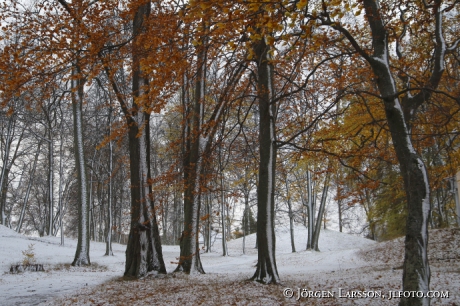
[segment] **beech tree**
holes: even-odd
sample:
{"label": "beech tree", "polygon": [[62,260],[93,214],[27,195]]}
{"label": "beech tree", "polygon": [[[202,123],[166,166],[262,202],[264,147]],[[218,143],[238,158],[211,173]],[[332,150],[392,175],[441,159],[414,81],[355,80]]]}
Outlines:
{"label": "beech tree", "polygon": [[[411,129],[414,118],[422,105],[426,104],[440,84],[445,68],[445,56],[452,48],[458,46],[456,41],[452,46],[448,46],[444,37],[443,16],[445,11],[454,8],[456,3],[445,3],[441,0],[437,0],[430,3],[413,3],[409,1],[402,4],[389,3],[382,7],[383,3],[376,0],[364,0],[357,10],[364,9],[366,21],[369,28],[368,37],[373,41],[370,50],[366,49],[357,33],[346,24],[340,20],[340,9],[335,6],[328,6],[325,2],[319,11],[306,9],[306,16],[338,31],[348,40],[352,48],[367,62],[375,76],[375,83],[377,87],[377,92],[384,108],[388,125],[404,183],[408,210],[408,216],[406,224],[405,254],[403,272],[403,290],[428,292],[430,283],[430,272],[427,256],[428,228],[428,220],[430,213],[430,187],[425,163],[414,148],[411,137]],[[396,72],[390,63],[392,55],[391,44],[396,44],[396,54],[401,62],[405,60],[402,46],[405,33],[409,25],[405,23],[406,14],[423,14],[425,21],[430,28],[425,28],[435,39],[435,43],[430,46],[429,50],[433,52],[432,65],[428,68],[431,74],[419,83],[415,84],[407,74]],[[395,36],[390,28],[391,22],[385,14],[385,9],[392,7],[397,8],[399,4],[402,31]],[[429,298],[402,298],[400,305],[429,305]],[[412,49],[412,57],[417,54],[421,59],[425,56],[424,52]],[[399,82],[396,77],[402,79],[403,83]]]}
{"label": "beech tree", "polygon": [[275,210],[275,179],[276,157],[275,118],[276,106],[273,102],[274,92],[273,81],[273,67],[271,63],[270,52],[270,47],[266,42],[266,37],[262,36],[259,40],[255,41],[254,46],[255,60],[257,64],[257,93],[259,104],[259,112],[260,116],[259,127],[259,177],[257,189],[258,212],[257,219],[258,259],[256,271],[253,277],[254,280],[265,283],[279,283],[279,278],[276,264],[275,251],[275,230],[274,232]]}

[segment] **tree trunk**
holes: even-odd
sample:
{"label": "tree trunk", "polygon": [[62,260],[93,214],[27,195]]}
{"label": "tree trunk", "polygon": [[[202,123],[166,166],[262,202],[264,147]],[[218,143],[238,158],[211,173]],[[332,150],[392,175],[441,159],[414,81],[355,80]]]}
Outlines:
{"label": "tree trunk", "polygon": [[124,109],[128,125],[129,150],[130,154],[131,203],[131,219],[130,230],[126,252],[126,263],[124,275],[128,277],[144,277],[148,272],[155,271],[166,274],[156,216],[151,197],[150,174],[150,163],[149,114],[145,112],[140,97],[146,98],[148,94],[147,89],[149,84],[148,77],[144,76],[141,67],[141,61],[143,57],[142,34],[144,30],[144,25],[150,13],[150,1],[138,7],[133,22],[133,34],[134,38],[133,47],[133,111]]}
{"label": "tree trunk", "polygon": [[40,149],[41,143],[39,143],[37,149],[37,151],[34,158],[34,162],[31,171],[29,178],[29,181],[27,187],[26,193],[24,199],[23,205],[22,207],[20,216],[16,229],[17,232],[20,233],[24,218],[25,212],[27,205],[30,193],[30,192],[34,178],[37,162],[40,153]]}
{"label": "tree trunk", "polygon": [[259,150],[260,157],[259,164],[259,182],[257,190],[257,203],[258,207],[257,220],[257,231],[258,259],[256,271],[252,279],[266,284],[273,283],[279,283],[279,277],[276,264],[275,253],[275,233],[274,229],[275,211],[274,194],[276,161],[274,103],[272,106],[273,88],[273,68],[268,54],[269,48],[265,42],[264,37],[260,40],[255,42],[253,46],[257,63],[257,86],[260,118],[259,123],[259,139],[260,143]]}
{"label": "tree trunk", "polygon": [[[419,9],[433,10],[435,23],[432,28],[435,42],[430,75],[425,84],[418,85],[419,89],[415,95],[411,95],[411,82],[407,82],[404,86],[407,91],[403,96],[402,104],[399,97],[403,91],[398,91],[392,72],[389,59],[389,30],[386,25],[380,9],[379,0],[363,0],[363,2],[373,44],[373,54],[369,55],[367,51],[361,48],[358,43],[348,31],[339,24],[333,24],[327,20],[323,19],[323,23],[333,27],[345,35],[355,49],[370,65],[375,75],[376,82],[383,104],[393,144],[398,160],[401,174],[403,178],[408,210],[406,225],[405,254],[403,270],[403,285],[401,290],[428,293],[430,280],[430,270],[427,255],[428,231],[428,223],[430,212],[430,188],[425,164],[414,149],[411,138],[410,126],[412,118],[420,106],[426,103],[438,86],[445,70],[445,56],[447,48],[443,33],[441,0],[432,1],[428,7],[426,3]],[[429,297],[401,298],[400,305],[430,305]],[[397,55],[402,59],[403,55],[398,49]]]}
{"label": "tree trunk", "polygon": [[63,183],[64,171],[63,167],[64,165],[63,158],[64,152],[63,148],[64,142],[64,133],[63,129],[64,125],[63,116],[61,110],[60,132],[60,148],[59,153],[60,151],[59,164],[59,193],[58,204],[60,213],[59,215],[59,219],[61,246],[64,246],[63,220],[63,200],[64,196],[63,192]]}
{"label": "tree trunk", "polygon": [[[430,276],[430,271],[427,254],[428,232],[428,220],[430,213],[430,189],[425,164],[416,152],[412,144],[409,125],[412,115],[416,109],[429,98],[430,93],[423,91],[413,97],[406,96],[403,110],[398,96],[398,92],[390,69],[389,58],[388,34],[379,11],[379,5],[376,1],[365,0],[364,4],[373,39],[374,52],[373,56],[367,58],[377,79],[377,85],[382,98],[389,127],[404,183],[408,208],[408,215],[406,223],[405,255],[403,270],[403,291],[420,291],[425,293],[429,290]],[[444,70],[444,56],[446,48],[442,33],[442,14],[439,2],[435,2],[434,8],[436,15],[436,39],[435,62],[432,74],[428,86],[435,89]],[[402,298],[399,305],[429,305],[430,301],[428,298]]]}
{"label": "tree trunk", "polygon": [[[108,186],[107,217],[106,240],[106,251],[105,256],[109,256],[113,255],[112,246],[112,228],[113,224],[112,203],[112,193],[113,181],[112,177],[113,173],[113,144],[111,139],[109,142],[109,154],[108,177]],[[112,107],[110,107],[109,112],[108,120],[109,130],[109,137],[111,137],[111,125]]]}
{"label": "tree trunk", "polygon": [[245,203],[244,216],[246,217],[243,217],[243,254],[245,254],[246,246],[246,237],[249,233],[250,235],[250,226],[249,215],[250,217],[249,210],[249,194],[246,189],[244,192]]}
{"label": "tree trunk", "polygon": [[318,243],[319,241],[319,236],[321,228],[321,221],[322,221],[326,203],[327,198],[327,194],[329,186],[330,179],[330,175],[329,171],[326,175],[326,176],[323,189],[322,196],[317,218],[316,221],[315,229],[312,242],[312,247],[315,251],[319,251]]}
{"label": "tree trunk", "polygon": [[81,75],[81,72],[77,63],[72,72],[73,76],[72,83],[72,103],[74,122],[74,145],[75,159],[77,171],[79,212],[78,233],[78,239],[77,248],[74,260],[72,266],[90,265],[90,258],[89,251],[90,243],[89,220],[89,209],[88,186],[84,150],[82,123],[82,111],[84,92],[84,79]]}
{"label": "tree trunk", "polygon": [[[202,162],[203,158],[202,154],[207,144],[207,138],[202,137],[201,133],[202,115],[202,105],[205,94],[206,66],[206,49],[202,43],[201,49],[198,53],[197,73],[197,77],[195,85],[195,93],[192,107],[189,108],[190,114],[189,131],[185,146],[189,151],[185,152],[184,161],[184,228],[180,240],[180,257],[178,267],[174,270],[177,272],[182,271],[188,273],[204,273],[199,254],[198,233],[199,235],[199,219],[201,200],[201,181],[200,176],[204,174]],[[202,42],[206,39],[202,38]]]}
{"label": "tree trunk", "polygon": [[[226,207],[224,191],[223,173],[221,173],[220,181],[221,195],[221,214],[222,234],[222,242],[223,256],[228,256],[227,241],[226,219]],[[223,171],[223,169],[220,170]]]}
{"label": "tree trunk", "polygon": [[314,226],[314,212],[315,214],[313,207],[313,191],[312,184],[311,173],[308,169],[307,172],[307,204],[308,226],[308,230],[307,243],[306,250],[310,250],[312,249],[312,245]]}
{"label": "tree trunk", "polygon": [[[294,234],[294,214],[292,210],[291,203],[289,203],[289,214],[290,230],[291,248],[292,252],[294,253],[296,252]],[[290,202],[290,200],[287,201]]]}
{"label": "tree trunk", "polygon": [[286,194],[288,210],[289,222],[290,233],[291,247],[292,252],[294,253],[296,252],[294,234],[294,212],[292,208],[291,196],[290,193],[288,176],[286,173],[285,182]]}
{"label": "tree trunk", "polygon": [[48,236],[52,236],[53,232],[54,204],[54,142],[52,133],[52,129],[51,122],[49,122],[48,131],[48,170],[48,226],[47,228]]}
{"label": "tree trunk", "polygon": [[3,219],[4,217],[3,224],[5,226],[10,227],[9,224],[9,213],[7,217],[6,210],[6,208],[8,188],[9,182],[8,177],[10,173],[11,169],[11,165],[12,164],[8,163],[5,168],[3,172],[5,176],[4,180],[2,181],[2,185],[0,185],[1,191],[1,205],[4,210]]}
{"label": "tree trunk", "polygon": [[337,198],[338,196],[337,206],[338,204],[338,210],[339,228],[339,232],[342,232],[343,230],[343,215],[342,198],[340,196],[339,186],[336,188],[338,189],[337,194],[338,192]]}
{"label": "tree trunk", "polygon": [[3,160],[2,170],[0,178],[1,197],[0,201],[1,209],[1,219],[2,225],[6,226],[6,190],[2,189],[5,184],[4,182],[8,180],[8,176],[6,172],[8,168],[9,164],[10,147],[12,140],[11,141],[13,130],[13,126],[14,114],[8,119],[8,124],[7,133],[5,141],[5,152]]}

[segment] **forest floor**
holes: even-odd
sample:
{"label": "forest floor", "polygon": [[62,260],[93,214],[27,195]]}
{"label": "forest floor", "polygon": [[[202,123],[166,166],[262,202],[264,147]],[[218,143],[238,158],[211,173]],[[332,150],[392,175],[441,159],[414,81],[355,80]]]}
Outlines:
{"label": "forest floor", "polygon": [[[182,273],[171,273],[175,267],[179,250],[178,246],[163,246],[168,275],[151,275],[139,280],[126,280],[122,278],[125,246],[113,244],[115,256],[103,256],[106,246],[101,243],[91,243],[91,259],[93,264],[92,268],[74,268],[68,265],[72,260],[75,250],[75,241],[67,239],[64,247],[59,246],[59,238],[54,237],[38,238],[26,237],[0,226],[0,267],[7,273],[10,265],[21,261],[23,251],[33,242],[37,261],[45,265],[46,272],[27,272],[19,274],[6,273],[0,276],[1,305],[190,305],[397,305],[399,298],[389,299],[391,291],[401,291],[403,251],[403,239],[399,238],[388,242],[378,243],[356,236],[328,230],[321,231],[319,245],[321,252],[304,251],[307,231],[302,227],[296,227],[295,232],[297,252],[292,252],[288,229],[277,229],[277,263],[281,285],[263,285],[249,280],[254,272],[257,259],[254,234],[246,238],[246,255],[242,251],[242,238],[228,242],[229,256],[223,257],[221,253],[221,240],[216,240],[211,253],[202,253],[201,257],[206,275],[186,275]],[[460,229],[430,230],[429,256],[431,269],[431,289],[435,295],[448,292],[448,297],[431,299],[432,305],[460,305]]]}

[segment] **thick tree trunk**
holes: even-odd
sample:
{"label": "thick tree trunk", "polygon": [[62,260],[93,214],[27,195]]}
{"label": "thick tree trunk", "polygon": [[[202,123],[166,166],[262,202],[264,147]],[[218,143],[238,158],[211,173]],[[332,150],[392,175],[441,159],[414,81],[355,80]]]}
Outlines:
{"label": "thick tree trunk", "polygon": [[[149,128],[148,126],[140,127],[144,130],[139,130],[138,125],[142,126],[142,124],[131,123],[129,129],[130,166],[131,176],[131,225],[128,243],[126,253],[126,259],[125,276],[143,277],[150,271],[157,271],[160,273],[166,273],[162,252],[156,216],[151,199],[149,183],[148,181],[149,175],[148,170],[147,149],[148,143],[145,129]],[[139,113],[138,117],[141,122],[148,122],[145,113]]]}
{"label": "thick tree trunk", "polygon": [[158,226],[154,207],[151,196],[150,175],[150,163],[149,114],[144,111],[144,106],[141,97],[145,98],[148,94],[147,89],[149,84],[148,77],[143,75],[141,68],[141,60],[143,56],[142,35],[146,21],[150,13],[150,1],[137,9],[133,22],[133,34],[135,38],[133,44],[133,110],[126,110],[126,104],[123,104],[129,130],[128,135],[129,141],[130,163],[131,195],[131,223],[126,255],[125,277],[144,277],[148,272],[155,271],[166,274],[166,270],[163,258]]}
{"label": "thick tree trunk", "polygon": [[259,139],[260,143],[259,152],[260,156],[259,165],[259,184],[257,190],[257,203],[258,207],[257,222],[257,231],[258,259],[256,271],[252,279],[266,284],[273,283],[279,283],[279,277],[276,264],[275,253],[275,232],[274,228],[275,212],[274,194],[276,161],[274,105],[272,105],[273,87],[273,68],[268,54],[269,48],[266,44],[264,38],[253,45],[257,62],[257,86],[260,118],[259,125]]}
{"label": "thick tree trunk", "polygon": [[85,159],[83,138],[82,121],[82,111],[84,92],[84,80],[82,77],[78,65],[73,70],[72,89],[74,90],[72,93],[72,102],[74,122],[74,145],[75,159],[77,171],[78,191],[79,214],[78,231],[78,239],[77,248],[74,260],[72,266],[90,265],[90,258],[89,251],[90,243],[89,220],[89,211],[88,184],[87,180]]}
{"label": "thick tree trunk", "polygon": [[[402,98],[403,103],[399,100],[400,92],[396,87],[396,83],[390,66],[389,53],[388,30],[381,12],[379,0],[363,0],[364,7],[372,38],[373,48],[372,55],[360,47],[358,43],[348,31],[339,24],[333,24],[328,20],[323,19],[324,24],[328,24],[344,34],[358,53],[369,63],[373,71],[381,98],[383,102],[390,132],[404,182],[408,211],[406,226],[405,255],[403,271],[403,291],[414,291],[426,293],[429,289],[430,277],[430,270],[427,255],[428,231],[428,223],[430,212],[430,191],[427,171],[424,163],[413,147],[411,137],[410,126],[412,118],[420,106],[427,102],[439,84],[445,69],[444,57],[448,49],[443,34],[441,0],[434,0],[428,7],[425,1],[421,9],[432,10],[434,17],[433,35],[435,39],[435,45],[431,73],[425,84],[418,85],[419,89],[415,95],[411,95],[411,82],[405,84],[407,92]],[[429,297],[401,298],[400,305],[430,305]],[[398,49],[397,55],[402,59],[403,55]]]}
{"label": "thick tree trunk", "polygon": [[[430,271],[427,254],[428,232],[428,220],[430,212],[430,192],[427,171],[424,163],[415,150],[412,144],[409,126],[410,118],[418,106],[426,100],[429,94],[424,93],[413,100],[408,97],[405,102],[406,112],[402,108],[397,92],[396,84],[390,70],[389,57],[388,35],[379,11],[379,3],[371,0],[365,0],[364,3],[373,38],[374,54],[368,60],[377,78],[377,85],[384,103],[386,115],[394,147],[399,163],[401,174],[404,181],[408,210],[406,225],[405,254],[403,273],[403,291],[420,291],[425,293],[429,290],[430,276]],[[439,60],[443,61],[445,46],[442,37],[440,9],[438,7],[436,19],[437,42],[439,43],[438,49],[435,54],[435,70],[433,74],[442,74],[443,65]],[[429,305],[430,301],[428,298],[402,298],[399,305]],[[435,86],[436,80],[432,79],[430,86]]]}

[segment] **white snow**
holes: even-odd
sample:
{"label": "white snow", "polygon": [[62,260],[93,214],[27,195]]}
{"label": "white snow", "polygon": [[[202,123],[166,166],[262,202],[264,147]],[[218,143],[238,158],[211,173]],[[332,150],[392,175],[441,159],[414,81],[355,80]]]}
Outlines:
{"label": "white snow", "polygon": [[[339,291],[343,295],[352,290],[379,291],[388,297],[389,290],[401,290],[403,239],[384,243],[377,243],[360,237],[328,230],[322,230],[319,242],[321,252],[301,251],[306,244],[307,230],[300,226],[295,227],[295,242],[299,252],[291,253],[289,228],[276,228],[276,253],[278,270],[282,285],[264,285],[247,280],[254,274],[257,257],[254,234],[246,237],[247,249],[243,256],[241,239],[228,241],[230,256],[221,256],[220,243],[213,245],[213,252],[200,254],[206,275],[186,275],[182,273],[170,273],[176,268],[179,251],[179,246],[162,246],[168,275],[149,276],[137,281],[122,281],[125,257],[125,246],[113,243],[114,256],[103,256],[106,244],[92,242],[90,250],[93,267],[70,268],[77,242],[66,237],[67,246],[59,247],[59,237],[32,238],[20,235],[8,228],[0,226],[0,266],[4,273],[0,277],[1,305],[201,305],[274,305],[295,304],[298,293],[305,289],[311,293],[319,291],[334,292],[334,298],[314,298],[311,304],[306,298],[300,298],[297,304],[346,305],[397,305],[396,299],[339,298]],[[437,240],[436,247],[431,250],[432,273],[431,290],[449,291],[449,298],[431,300],[433,305],[451,305],[460,303],[460,279],[458,275],[460,268],[460,229],[451,229],[436,232],[430,231],[430,239]],[[23,253],[33,242],[37,261],[45,265],[46,272],[26,272],[19,274],[8,274],[10,265],[23,261]],[[283,296],[284,288],[292,288],[294,296],[290,299]]]}
{"label": "white snow", "polygon": [[[77,241],[72,239],[66,239],[65,246],[60,246],[60,237],[29,237],[23,236],[10,229],[0,225],[0,278],[0,285],[1,305],[36,305],[49,297],[72,293],[76,290],[85,286],[95,286],[114,277],[122,275],[125,261],[125,247],[118,244],[113,245],[115,256],[105,258],[105,243],[91,243],[90,250],[93,267],[79,268],[70,266],[75,256]],[[11,265],[21,263],[24,257],[21,251],[26,251],[31,243],[33,244],[36,262],[44,265],[45,272],[27,272],[19,274],[8,274]]]}

